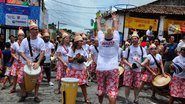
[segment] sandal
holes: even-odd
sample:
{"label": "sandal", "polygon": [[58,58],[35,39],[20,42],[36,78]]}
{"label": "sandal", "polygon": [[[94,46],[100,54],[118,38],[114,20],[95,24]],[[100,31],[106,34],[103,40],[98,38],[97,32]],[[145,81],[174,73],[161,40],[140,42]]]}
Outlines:
{"label": "sandal", "polygon": [[139,104],[139,100],[137,99],[138,100],[134,100],[134,104]]}

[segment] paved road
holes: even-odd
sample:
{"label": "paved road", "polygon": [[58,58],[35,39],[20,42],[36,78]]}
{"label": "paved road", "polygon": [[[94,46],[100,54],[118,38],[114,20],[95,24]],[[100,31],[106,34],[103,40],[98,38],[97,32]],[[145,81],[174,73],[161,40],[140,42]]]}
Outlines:
{"label": "paved road", "polygon": [[[57,85],[53,77],[52,80],[55,84],[54,86],[49,86],[45,80],[44,79],[39,90],[39,96],[41,99],[43,101],[39,103],[42,104],[62,104],[58,101],[60,100],[60,95],[55,94],[54,91],[56,89]],[[157,96],[158,100],[154,100],[150,99],[151,93],[151,92],[150,88],[146,87],[148,88],[145,87],[143,91],[140,94],[139,103],[142,104],[166,104],[168,103],[168,99],[166,97],[158,95],[157,93]],[[17,104],[18,98],[19,100],[20,94],[20,89],[18,85],[17,87],[17,92],[12,94],[9,94],[10,86],[9,88],[7,83],[7,88],[4,90],[0,90],[0,104]],[[98,104],[98,98],[96,95],[97,88],[97,84],[93,82],[90,82],[89,86],[87,89],[90,99],[92,103],[93,104]],[[124,104],[125,97],[124,94],[124,87],[121,87],[119,90],[119,94],[117,100],[117,104]],[[78,92],[76,101],[77,103],[78,104],[84,104],[83,97],[82,93],[80,88],[78,88]],[[34,95],[32,92],[24,103],[18,103],[19,104],[35,104],[34,100],[33,102],[33,97]],[[130,98],[129,100],[131,101],[130,104],[134,104],[132,102],[134,97],[133,96],[133,91],[131,91]],[[104,104],[108,104],[108,100],[107,97],[105,97],[104,102]],[[0,85],[0,89],[2,86],[3,85]],[[178,102],[174,103],[177,104],[177,103]]]}

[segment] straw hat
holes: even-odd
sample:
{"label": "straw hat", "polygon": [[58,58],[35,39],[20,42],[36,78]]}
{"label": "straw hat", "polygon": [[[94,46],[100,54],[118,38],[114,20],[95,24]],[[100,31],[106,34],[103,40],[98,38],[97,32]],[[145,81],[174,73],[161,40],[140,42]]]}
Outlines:
{"label": "straw hat", "polygon": [[156,76],[152,82],[153,85],[157,87],[162,87],[167,85],[167,83],[168,85],[171,80],[171,78],[169,74],[165,74],[168,76],[166,77],[165,77],[162,75],[160,75]]}
{"label": "straw hat", "polygon": [[81,33],[80,32],[76,32],[75,35],[76,36],[82,36],[80,35]]}
{"label": "straw hat", "polygon": [[139,34],[138,36],[137,31],[134,31],[131,37],[135,37],[139,38]]}
{"label": "straw hat", "polygon": [[83,32],[82,37],[83,38],[87,38],[85,34]]}
{"label": "straw hat", "polygon": [[23,34],[24,34],[23,29],[21,28],[19,28],[18,33],[18,35]]}
{"label": "straw hat", "polygon": [[112,39],[113,37],[113,32],[111,28],[108,28],[106,31],[105,35],[105,39]]}
{"label": "straw hat", "polygon": [[30,30],[34,28],[38,28],[37,24],[33,21],[31,20],[29,24],[29,28]]}
{"label": "straw hat", "polygon": [[127,41],[126,40],[125,45],[129,45],[131,44]]}
{"label": "straw hat", "polygon": [[43,37],[49,37],[51,35],[47,32],[45,32],[44,34],[43,32]]}
{"label": "straw hat", "polygon": [[156,48],[156,45],[154,44],[152,44],[148,47],[151,48]]}
{"label": "straw hat", "polygon": [[81,41],[82,40],[83,42],[83,38],[79,35],[78,35],[74,37],[74,42]]}
{"label": "straw hat", "polygon": [[68,34],[64,32],[62,35],[62,39],[63,39],[69,36]]}

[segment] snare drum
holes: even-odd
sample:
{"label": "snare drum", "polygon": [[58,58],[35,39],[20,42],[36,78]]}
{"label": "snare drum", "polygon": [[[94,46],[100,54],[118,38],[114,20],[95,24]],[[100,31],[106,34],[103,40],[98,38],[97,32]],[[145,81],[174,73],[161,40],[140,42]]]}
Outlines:
{"label": "snare drum", "polygon": [[61,79],[62,83],[61,89],[62,95],[62,104],[76,104],[76,98],[77,94],[78,86],[79,79],[75,78],[63,78]]}
{"label": "snare drum", "polygon": [[25,72],[24,77],[25,88],[26,92],[31,92],[35,87],[37,80],[38,76],[41,72],[41,68],[39,66],[38,69],[33,69],[33,67],[28,67],[30,66],[26,65],[24,67],[24,74]]}

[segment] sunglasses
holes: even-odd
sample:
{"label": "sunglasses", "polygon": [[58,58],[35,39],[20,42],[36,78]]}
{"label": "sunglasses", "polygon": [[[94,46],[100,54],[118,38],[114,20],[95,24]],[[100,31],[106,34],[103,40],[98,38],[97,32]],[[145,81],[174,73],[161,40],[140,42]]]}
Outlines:
{"label": "sunglasses", "polygon": [[150,48],[150,50],[156,50],[158,48]]}

